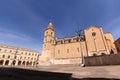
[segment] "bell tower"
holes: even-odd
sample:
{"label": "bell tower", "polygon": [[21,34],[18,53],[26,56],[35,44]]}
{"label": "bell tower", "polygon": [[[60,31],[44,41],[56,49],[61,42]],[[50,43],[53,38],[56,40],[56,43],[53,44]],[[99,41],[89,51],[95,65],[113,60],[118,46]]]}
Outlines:
{"label": "bell tower", "polygon": [[47,43],[52,43],[50,42],[54,40],[54,31],[53,26],[51,21],[48,25],[48,26],[45,31],[44,34],[44,41],[42,42]]}
{"label": "bell tower", "polygon": [[51,56],[53,52],[54,46],[52,44],[54,40],[54,34],[55,34],[53,26],[51,20],[44,32],[44,37],[42,49],[42,55],[44,55],[46,57],[51,58]]}

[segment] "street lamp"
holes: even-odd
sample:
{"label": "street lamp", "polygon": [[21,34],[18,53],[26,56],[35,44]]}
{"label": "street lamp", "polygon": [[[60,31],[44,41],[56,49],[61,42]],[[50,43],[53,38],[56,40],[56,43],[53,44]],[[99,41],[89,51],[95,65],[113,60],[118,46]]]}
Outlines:
{"label": "street lamp", "polygon": [[81,53],[80,51],[82,60],[81,66],[84,67],[85,66],[85,62],[83,54],[81,40],[82,42],[81,33],[82,35],[82,30],[80,30],[78,29],[77,33],[77,37],[80,42],[80,49]]}

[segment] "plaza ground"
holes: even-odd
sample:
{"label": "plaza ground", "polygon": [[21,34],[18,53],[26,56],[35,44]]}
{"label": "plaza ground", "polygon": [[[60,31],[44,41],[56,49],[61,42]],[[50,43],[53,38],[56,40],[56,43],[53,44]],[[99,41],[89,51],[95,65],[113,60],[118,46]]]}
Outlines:
{"label": "plaza ground", "polygon": [[19,68],[23,68],[35,70],[42,71],[56,72],[65,73],[72,73],[72,77],[77,78],[113,78],[120,79],[120,65],[105,66],[95,66],[87,67],[83,67],[76,65],[78,66],[74,65],[53,65],[51,66],[46,66],[32,67],[17,67]]}

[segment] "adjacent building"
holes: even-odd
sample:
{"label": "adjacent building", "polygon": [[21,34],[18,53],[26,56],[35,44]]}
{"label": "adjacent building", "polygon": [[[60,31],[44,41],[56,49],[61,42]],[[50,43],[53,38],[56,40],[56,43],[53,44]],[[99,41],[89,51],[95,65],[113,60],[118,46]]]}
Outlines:
{"label": "adjacent building", "polygon": [[84,30],[82,35],[79,35],[79,34],[75,36],[63,38],[55,38],[55,30],[54,30],[52,22],[50,22],[44,32],[44,37],[42,49],[42,55],[40,57],[40,61],[39,61],[41,64],[46,61],[46,64],[83,64],[84,62],[84,57],[90,56],[105,55],[113,54],[117,53],[117,51],[114,44],[114,40],[112,34],[110,33],[104,33],[102,29],[102,27],[96,26],[91,26]]}
{"label": "adjacent building", "polygon": [[117,50],[120,54],[120,38],[116,39],[118,40],[115,40],[114,44],[115,44]]}
{"label": "adjacent building", "polygon": [[12,46],[7,45],[3,44],[0,44],[0,65],[8,65],[23,66],[33,66],[37,64],[38,56],[38,51],[34,50],[30,50],[30,49],[23,48]]}

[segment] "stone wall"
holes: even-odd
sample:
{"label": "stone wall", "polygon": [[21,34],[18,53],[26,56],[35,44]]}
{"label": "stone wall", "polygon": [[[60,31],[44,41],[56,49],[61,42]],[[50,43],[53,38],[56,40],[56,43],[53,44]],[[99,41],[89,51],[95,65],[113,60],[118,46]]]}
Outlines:
{"label": "stone wall", "polygon": [[64,58],[62,59],[55,59],[53,60],[53,64],[74,64],[78,65],[81,64],[82,59],[80,58]]}
{"label": "stone wall", "polygon": [[85,59],[85,65],[88,66],[98,66],[111,65],[120,65],[120,54],[111,54],[113,55],[108,55],[94,56],[87,57],[83,58]]}

